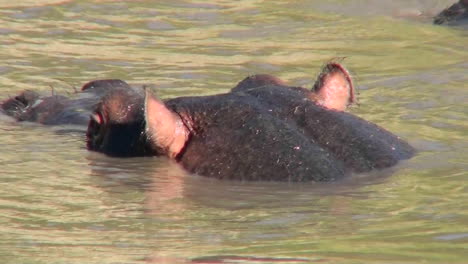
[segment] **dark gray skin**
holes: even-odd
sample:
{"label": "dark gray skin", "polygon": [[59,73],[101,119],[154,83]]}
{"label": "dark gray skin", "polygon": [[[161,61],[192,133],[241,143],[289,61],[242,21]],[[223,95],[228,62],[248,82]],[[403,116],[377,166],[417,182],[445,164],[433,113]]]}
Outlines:
{"label": "dark gray skin", "polygon": [[468,0],[458,0],[460,1],[456,3],[440,12],[435,18],[434,16],[434,24],[459,25],[464,24],[468,24]]}

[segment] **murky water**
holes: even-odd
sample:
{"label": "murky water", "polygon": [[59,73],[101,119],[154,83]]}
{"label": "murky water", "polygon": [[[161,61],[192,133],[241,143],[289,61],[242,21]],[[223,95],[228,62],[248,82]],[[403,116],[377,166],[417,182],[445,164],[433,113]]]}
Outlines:
{"label": "murky water", "polygon": [[257,263],[468,263],[468,151],[468,29],[432,26],[430,16],[452,3],[448,0],[404,1],[351,0],[321,1],[263,1],[259,0],[223,1],[45,1],[21,0],[16,2],[3,0],[0,4],[0,94],[2,99],[23,89],[50,90],[65,94],[89,80],[103,78],[120,78],[136,85],[151,84],[163,98],[185,95],[212,94],[226,91],[247,75],[255,73],[272,73],[296,85],[311,85],[321,65],[332,58],[345,57],[344,62],[356,77],[360,103],[352,112],[381,125],[409,140],[420,151],[416,157],[388,171],[355,176],[343,182],[323,184],[245,183],[213,180],[187,174],[176,165],[162,158],[115,159],[86,151],[81,131],[64,133],[63,129],[16,123],[5,117],[0,118],[0,263],[9,263]]}

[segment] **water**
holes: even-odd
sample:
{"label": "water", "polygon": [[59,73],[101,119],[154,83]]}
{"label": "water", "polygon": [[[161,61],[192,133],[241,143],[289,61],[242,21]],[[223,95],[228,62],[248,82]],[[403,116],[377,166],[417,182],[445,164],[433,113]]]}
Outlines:
{"label": "water", "polygon": [[3,99],[25,88],[67,94],[91,79],[121,78],[135,85],[151,85],[162,98],[184,95],[213,94],[226,91],[247,75],[255,73],[271,73],[296,85],[310,86],[323,63],[333,58],[341,57],[356,79],[360,104],[351,111],[388,129],[405,138],[420,151],[416,157],[390,170],[355,176],[342,182],[323,184],[246,183],[214,180],[187,174],[175,164],[162,158],[115,159],[86,151],[81,128],[60,127],[53,128],[24,123],[18,124],[4,116],[0,116],[0,263],[214,263],[468,263],[468,165],[467,103],[468,99],[468,29],[433,26],[430,17],[452,1],[377,1],[373,0],[309,1],[157,1],[0,1],[0,95]]}

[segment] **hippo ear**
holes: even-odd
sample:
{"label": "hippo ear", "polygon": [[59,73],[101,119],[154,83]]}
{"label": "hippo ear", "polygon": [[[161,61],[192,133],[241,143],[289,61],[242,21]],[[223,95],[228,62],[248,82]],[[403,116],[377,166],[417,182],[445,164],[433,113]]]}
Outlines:
{"label": "hippo ear", "polygon": [[161,154],[173,158],[179,154],[185,145],[188,137],[188,130],[184,125],[179,115],[169,110],[163,102],[152,95],[150,91],[146,88],[145,101],[145,108],[144,112],[145,118],[145,130],[148,142],[156,154]]}
{"label": "hippo ear", "polygon": [[317,103],[327,108],[339,111],[344,111],[350,105],[355,102],[355,92],[351,77],[349,73],[340,63],[330,62],[323,68],[316,81],[313,87],[313,91],[315,94]]}

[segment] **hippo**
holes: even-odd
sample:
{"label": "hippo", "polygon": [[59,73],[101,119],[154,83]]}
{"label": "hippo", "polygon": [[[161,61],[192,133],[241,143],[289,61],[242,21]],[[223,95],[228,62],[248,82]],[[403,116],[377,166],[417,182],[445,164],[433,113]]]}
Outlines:
{"label": "hippo", "polygon": [[458,0],[460,1],[456,3],[447,8],[442,11],[436,16],[434,18],[434,24],[439,24],[437,25],[444,24],[453,25],[464,24],[468,23],[468,0]]}
{"label": "hippo", "polygon": [[[138,156],[164,156],[177,162],[189,172],[218,179],[257,181],[320,182],[337,180],[351,174],[386,168],[395,165],[398,161],[411,158],[416,152],[408,143],[382,128],[345,111],[348,106],[356,101],[354,87],[349,73],[341,64],[332,62],[327,64],[319,75],[312,89],[290,86],[278,78],[265,74],[248,76],[227,93],[207,96],[191,96],[174,98],[163,101],[154,96],[148,89],[144,91],[132,88],[121,80],[98,80],[86,84],[77,98],[40,98],[37,94],[26,92],[3,103],[1,109],[18,120],[38,122],[45,124],[57,124],[64,120],[63,116],[82,116],[69,112],[90,113],[86,136],[88,149],[119,157]],[[49,113],[37,107],[50,100],[57,100]],[[70,111],[77,106],[81,106],[80,111]],[[74,118],[77,124],[84,121],[80,118]]]}
{"label": "hippo", "polygon": [[394,166],[398,161],[411,158],[415,151],[408,143],[382,128],[345,111],[347,106],[356,101],[354,88],[349,73],[339,63],[327,63],[312,89],[289,86],[282,80],[270,75],[252,75],[243,80],[227,93],[207,96],[196,96],[180,97],[161,101],[149,91],[145,92],[144,99],[140,98],[129,104],[124,103],[130,95],[124,90],[116,91],[106,96],[91,115],[87,136],[89,149],[117,156],[127,155],[131,151],[133,155],[146,155],[165,156],[176,161],[190,172],[204,176],[222,179],[254,181],[258,180],[279,181],[330,181],[342,178],[352,173],[359,173]]}

